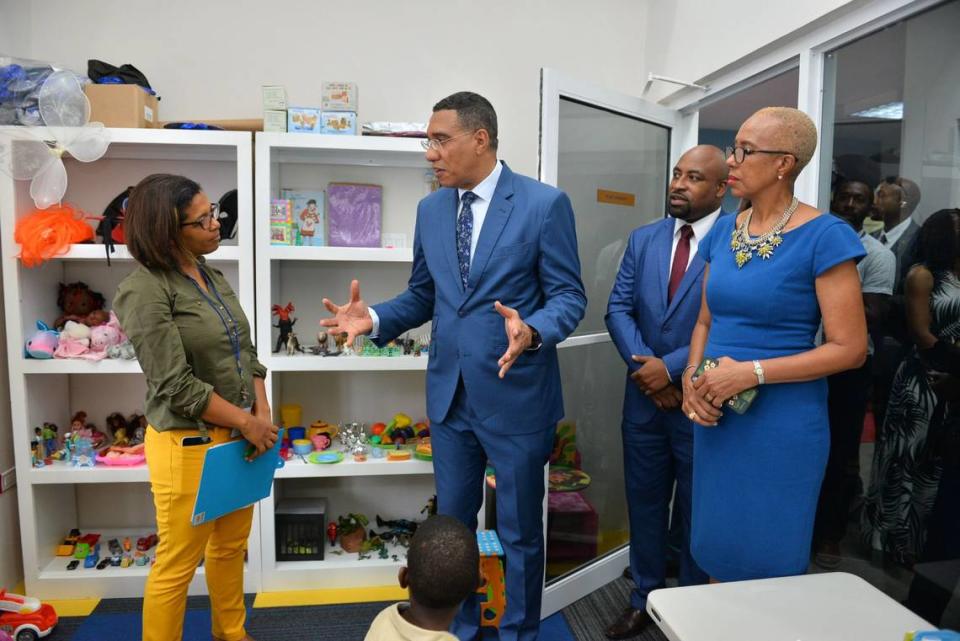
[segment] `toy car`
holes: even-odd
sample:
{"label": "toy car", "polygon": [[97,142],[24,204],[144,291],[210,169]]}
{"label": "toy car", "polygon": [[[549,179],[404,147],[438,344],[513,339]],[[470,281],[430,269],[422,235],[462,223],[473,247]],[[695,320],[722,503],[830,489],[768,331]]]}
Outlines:
{"label": "toy car", "polygon": [[111,561],[109,557],[105,557],[97,563],[96,568],[98,570],[103,570],[111,564]]}
{"label": "toy car", "polygon": [[137,550],[144,552],[150,549],[158,543],[158,538],[156,534],[151,534],[147,536],[139,538],[137,542]]}
{"label": "toy car", "polygon": [[88,568],[88,569],[96,567],[100,561],[99,554],[94,552],[87,556],[84,560],[84,568]]}
{"label": "toy car", "polygon": [[57,614],[52,606],[45,604],[34,598],[26,597],[6,592],[6,590],[0,589],[0,630],[10,635],[14,641],[33,641],[48,636],[56,625],[58,620]]}
{"label": "toy car", "polygon": [[66,569],[69,571],[75,570],[78,566],[79,564],[79,560],[74,559],[68,564]]}

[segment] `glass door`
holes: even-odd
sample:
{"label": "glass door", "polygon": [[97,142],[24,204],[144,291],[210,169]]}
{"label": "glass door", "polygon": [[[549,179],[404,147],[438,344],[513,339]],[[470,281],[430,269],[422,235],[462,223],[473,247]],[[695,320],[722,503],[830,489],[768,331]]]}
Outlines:
{"label": "glass door", "polygon": [[621,423],[625,368],[603,324],[607,301],[632,229],[665,216],[665,201],[671,164],[696,136],[695,119],[636,98],[594,87],[545,69],[541,79],[541,130],[540,179],[567,192],[575,212],[583,280],[589,301],[585,317],[573,335],[560,345],[559,353],[566,414],[558,429],[557,442],[549,470],[546,506],[546,581],[543,614],[547,616],[618,577],[628,564],[629,537],[621,441]]}

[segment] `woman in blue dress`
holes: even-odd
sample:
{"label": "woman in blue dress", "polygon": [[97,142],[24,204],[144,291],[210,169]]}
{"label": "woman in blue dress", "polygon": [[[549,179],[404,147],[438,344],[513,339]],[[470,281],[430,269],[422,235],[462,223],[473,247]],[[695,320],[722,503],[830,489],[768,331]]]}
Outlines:
{"label": "woman in blue dress", "polygon": [[[752,206],[738,215],[722,217],[698,247],[707,265],[701,311],[691,339],[690,356],[683,378],[684,412],[700,426],[695,429],[691,550],[697,562],[716,581],[731,581],[801,574],[807,570],[816,506],[830,446],[826,376],[862,365],[866,357],[867,335],[856,261],[866,254],[858,236],[844,221],[797,201],[792,192],[795,178],[812,157],[818,136],[813,122],[799,110],[779,107],[759,110],[742,125],[727,159],[732,194],[749,200]],[[727,402],[741,392],[758,386],[758,395],[744,414],[734,413]],[[695,377],[695,371],[705,357],[719,360],[719,365]],[[818,347],[814,340],[822,320],[825,339]]]}

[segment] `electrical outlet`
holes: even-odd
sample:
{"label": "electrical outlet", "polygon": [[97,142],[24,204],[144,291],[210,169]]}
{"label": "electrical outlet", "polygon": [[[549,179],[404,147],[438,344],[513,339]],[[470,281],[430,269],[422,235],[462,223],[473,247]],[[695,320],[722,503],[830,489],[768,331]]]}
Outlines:
{"label": "electrical outlet", "polygon": [[12,468],[0,474],[0,493],[5,492],[13,488],[16,484],[16,468]]}

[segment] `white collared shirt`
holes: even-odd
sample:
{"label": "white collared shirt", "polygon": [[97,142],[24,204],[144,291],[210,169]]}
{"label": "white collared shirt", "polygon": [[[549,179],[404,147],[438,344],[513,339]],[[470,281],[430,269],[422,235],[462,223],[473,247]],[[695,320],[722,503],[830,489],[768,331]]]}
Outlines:
{"label": "white collared shirt", "polygon": [[[492,172],[482,181],[471,190],[476,196],[471,206],[473,221],[470,256],[472,262],[478,242],[481,229],[494,194],[502,171],[502,163],[498,160]],[[458,188],[458,199],[462,199],[463,194],[468,190]],[[455,216],[459,216],[461,205],[459,201]]]}
{"label": "white collared shirt", "polygon": [[685,225],[690,224],[693,230],[693,234],[690,240],[690,252],[688,258],[687,268],[689,266],[697,252],[700,240],[710,231],[721,213],[721,209],[719,207],[717,210],[693,223],[688,223],[678,218],[673,219],[675,223],[670,260],[669,264],[672,268],[674,258],[681,236],[681,228]]}
{"label": "white collared shirt", "polygon": [[880,238],[881,242],[888,248],[893,246],[898,241],[912,221],[912,217],[907,217],[902,221],[888,231],[881,231]]}
{"label": "white collared shirt", "polygon": [[[473,221],[470,255],[472,263],[482,226],[497,186],[502,170],[502,163],[498,159],[495,166],[488,176],[471,190],[476,196],[471,206]],[[379,318],[372,306],[369,310],[373,322],[372,330],[369,335],[371,339],[379,336]],[[459,216],[460,210],[459,200],[467,190],[458,188],[458,205],[454,216]]]}

